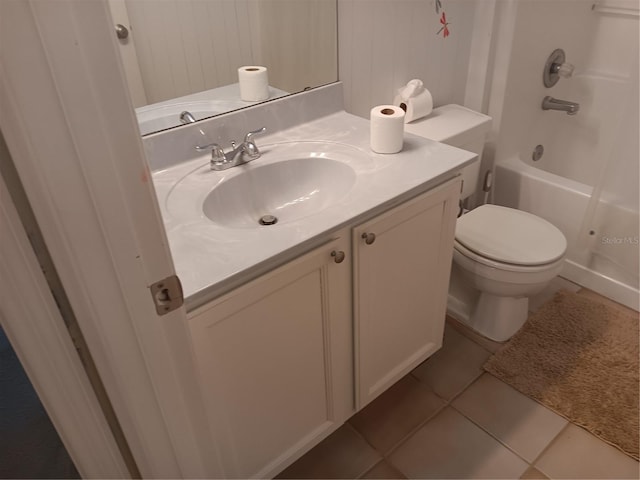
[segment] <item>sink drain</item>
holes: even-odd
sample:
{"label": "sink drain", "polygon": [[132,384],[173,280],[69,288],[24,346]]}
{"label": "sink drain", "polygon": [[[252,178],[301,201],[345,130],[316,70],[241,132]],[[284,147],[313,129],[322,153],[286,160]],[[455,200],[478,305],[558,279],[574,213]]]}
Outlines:
{"label": "sink drain", "polygon": [[270,215],[264,215],[258,220],[259,224],[267,226],[275,224],[278,220],[276,216]]}

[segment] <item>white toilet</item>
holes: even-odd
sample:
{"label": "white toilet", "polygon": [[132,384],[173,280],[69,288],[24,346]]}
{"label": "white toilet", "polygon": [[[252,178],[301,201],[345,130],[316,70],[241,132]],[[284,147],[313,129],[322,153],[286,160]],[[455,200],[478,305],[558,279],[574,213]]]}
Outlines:
{"label": "white toilet", "polygon": [[[543,289],[561,271],[567,244],[563,233],[553,225],[540,217],[515,209],[487,204],[467,212],[457,219],[448,307],[450,314],[486,337],[496,341],[506,341],[522,326],[528,315],[528,299]],[[435,109],[428,117],[405,125],[405,131],[477,153],[480,158],[492,118],[457,105],[447,105]],[[467,198],[475,192],[478,186],[480,159],[462,170],[464,180],[462,198]]]}

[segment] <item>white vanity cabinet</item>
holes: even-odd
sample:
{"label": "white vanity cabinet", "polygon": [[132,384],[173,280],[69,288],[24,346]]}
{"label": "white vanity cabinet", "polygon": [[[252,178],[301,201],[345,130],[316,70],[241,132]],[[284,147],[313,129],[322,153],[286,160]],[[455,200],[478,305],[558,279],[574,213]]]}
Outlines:
{"label": "white vanity cabinet", "polygon": [[377,216],[354,228],[345,228],[326,244],[246,284],[191,313],[188,321],[209,425],[226,475],[237,478],[266,478],[277,474],[440,347],[442,339],[455,224],[461,181],[456,178]]}
{"label": "white vanity cabinet", "polygon": [[354,411],[353,384],[350,238],[347,230],[342,236],[248,283],[192,313],[188,321],[210,430],[215,438],[225,473],[228,477],[243,478],[255,477],[268,478],[276,474],[343,423]]}
{"label": "white vanity cabinet", "polygon": [[353,229],[354,315],[356,404],[358,409],[362,408],[441,347],[446,310],[447,293],[451,266],[455,228],[461,185],[460,179],[454,179],[366,222]]}

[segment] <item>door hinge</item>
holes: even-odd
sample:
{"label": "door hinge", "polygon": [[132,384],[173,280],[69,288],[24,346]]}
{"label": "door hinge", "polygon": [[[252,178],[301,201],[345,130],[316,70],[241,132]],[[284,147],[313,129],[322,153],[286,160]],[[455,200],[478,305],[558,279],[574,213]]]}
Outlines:
{"label": "door hinge", "polygon": [[184,302],[182,286],[178,276],[177,275],[173,275],[151,285],[150,288],[151,293],[156,309],[158,315],[163,315],[172,311],[182,306]]}

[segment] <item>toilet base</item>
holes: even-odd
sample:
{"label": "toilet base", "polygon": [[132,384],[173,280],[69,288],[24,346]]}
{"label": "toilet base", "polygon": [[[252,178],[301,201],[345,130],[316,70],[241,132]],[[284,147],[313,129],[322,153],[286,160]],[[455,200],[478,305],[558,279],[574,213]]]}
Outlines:
{"label": "toilet base", "polygon": [[488,339],[499,342],[503,342],[507,340],[520,329],[528,317],[528,311],[529,297],[523,296],[500,296],[480,291],[469,284],[459,266],[454,264],[452,269],[448,295],[447,313],[457,320]]}
{"label": "toilet base", "polygon": [[502,297],[482,292],[479,297],[474,310],[465,322],[473,329],[484,336],[492,340],[500,342],[506,341],[511,337],[520,329],[527,319],[528,315],[528,307],[529,301],[528,297]]}

